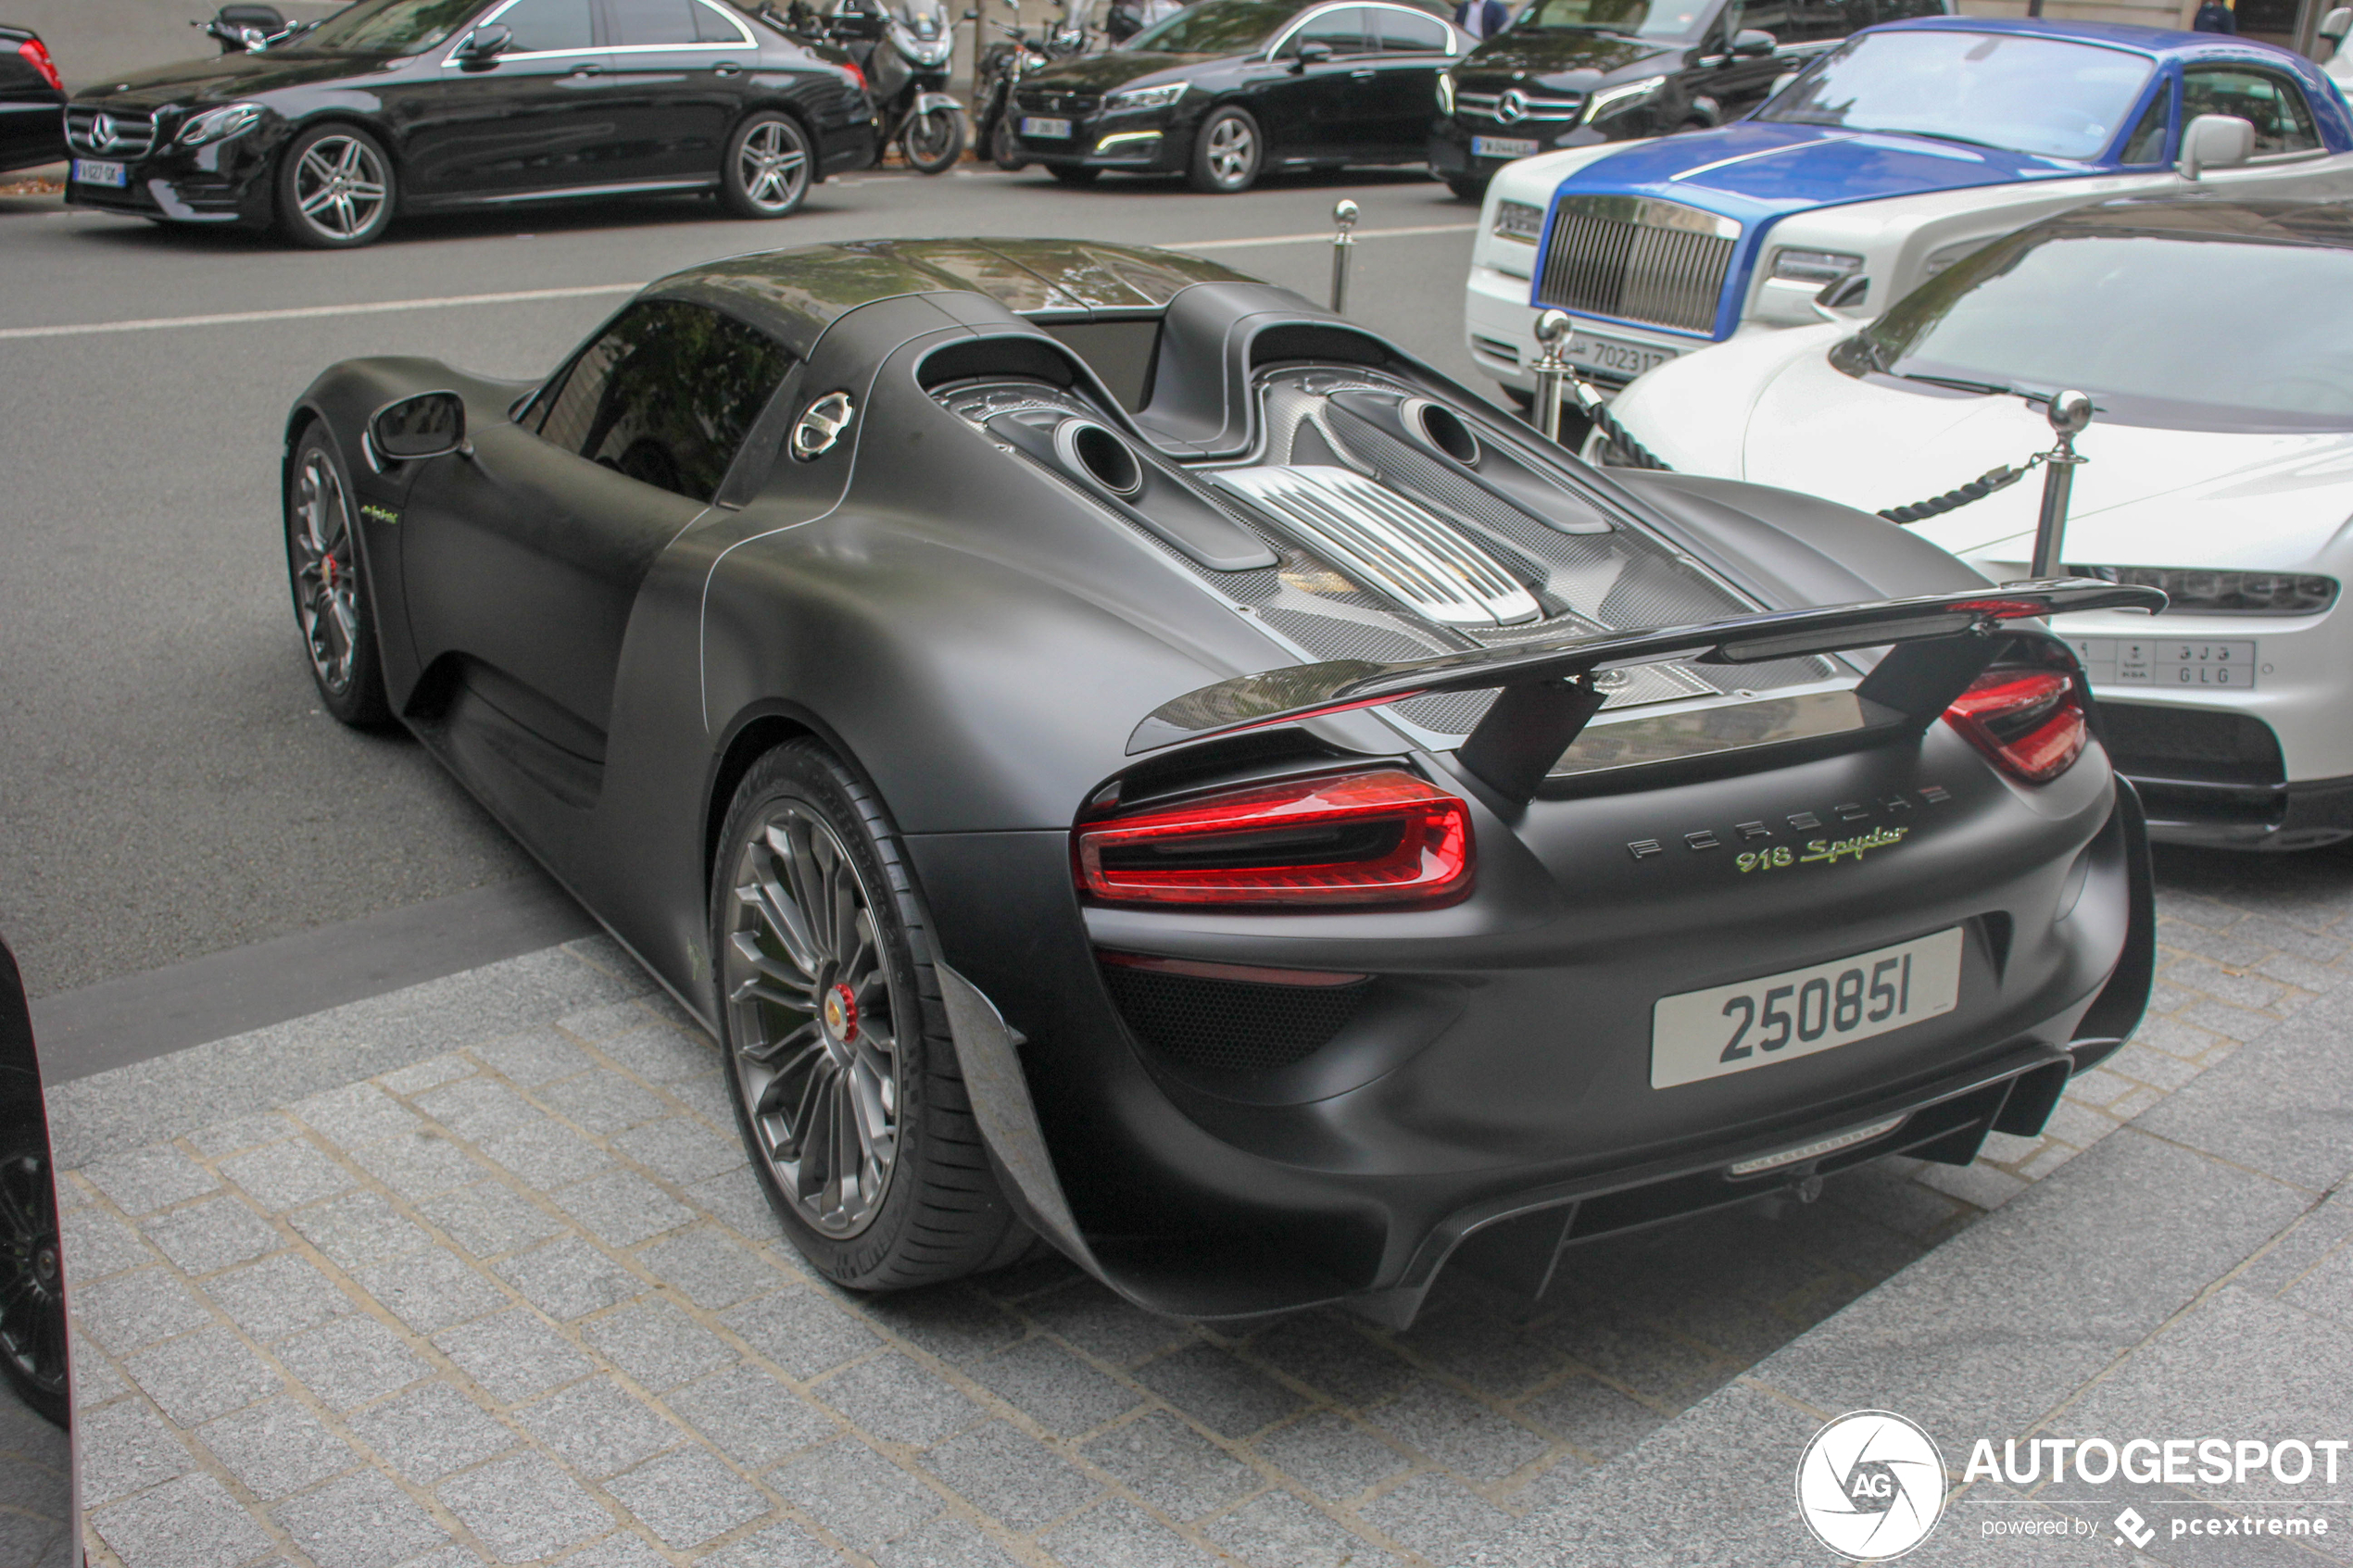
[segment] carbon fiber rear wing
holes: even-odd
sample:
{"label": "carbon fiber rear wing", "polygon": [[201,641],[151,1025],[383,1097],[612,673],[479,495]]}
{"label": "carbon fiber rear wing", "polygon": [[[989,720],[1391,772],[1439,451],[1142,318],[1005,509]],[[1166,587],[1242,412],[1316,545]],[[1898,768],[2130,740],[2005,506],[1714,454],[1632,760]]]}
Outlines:
{"label": "carbon fiber rear wing", "polygon": [[2002,621],[2097,608],[2163,609],[2162,591],[2086,579],[2049,579],[1974,591],[1755,614],[1683,626],[1491,647],[1400,662],[1335,660],[1279,669],[1210,684],[1162,705],[1137,725],[1126,746],[1131,756],[1176,743],[1440,693],[1499,689],[1502,694],[1456,752],[1463,765],[1510,800],[1526,802],[1604,701],[1592,677],[1600,670],[1682,659],[1706,664],[1743,664],[1894,645],[1856,692],[1923,730],[1983,671],[1998,646],[1991,634]]}

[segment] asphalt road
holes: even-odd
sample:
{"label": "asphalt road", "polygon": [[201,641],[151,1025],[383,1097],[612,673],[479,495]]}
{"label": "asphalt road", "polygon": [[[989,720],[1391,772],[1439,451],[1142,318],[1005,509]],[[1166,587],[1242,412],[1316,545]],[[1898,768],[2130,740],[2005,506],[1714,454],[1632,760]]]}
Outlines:
{"label": "asphalt road", "polygon": [[[1067,235],[1212,249],[1221,261],[1324,297],[1330,254],[1329,208],[1343,194],[1363,207],[1351,314],[1482,387],[1460,343],[1460,293],[1475,212],[1427,180],[1373,172],[1283,180],[1240,197],[1196,197],[1176,186],[1116,182],[1069,191],[1042,177],[976,170],[934,179],[882,172],[820,186],[803,213],[774,226],[732,221],[696,199],[422,220],[357,254],[295,253],[267,239],[69,211],[53,200],[0,200],[0,923],[37,997],[531,874],[524,856],[406,739],[349,733],[318,711],[286,596],[277,492],[281,423],[291,401],[320,369],[347,356],[429,355],[498,376],[547,370],[635,285],[674,268],[746,250],[842,238],[938,234]],[[585,290],[548,298],[465,303],[478,295]],[[124,324],[224,315],[248,320],[120,329]]]}

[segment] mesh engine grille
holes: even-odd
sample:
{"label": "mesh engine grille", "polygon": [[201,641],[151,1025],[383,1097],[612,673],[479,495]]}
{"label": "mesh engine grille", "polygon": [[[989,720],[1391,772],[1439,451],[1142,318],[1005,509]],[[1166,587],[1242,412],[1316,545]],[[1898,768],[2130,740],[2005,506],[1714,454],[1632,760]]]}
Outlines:
{"label": "mesh engine grille", "polygon": [[1147,1047],[1179,1065],[1231,1073],[1262,1073],[1300,1061],[1333,1038],[1355,1014],[1370,988],[1370,981],[1341,986],[1300,986],[1213,980],[1104,963],[1101,969],[1113,999],[1128,1025]]}
{"label": "mesh engine grille", "polygon": [[1643,219],[1692,214],[1713,226],[1715,217],[1663,201],[1629,205],[1624,199],[1571,197],[1559,200],[1537,291],[1539,304],[1697,332],[1713,332],[1723,286],[1736,244],[1734,239],[1679,223],[1670,226]]}

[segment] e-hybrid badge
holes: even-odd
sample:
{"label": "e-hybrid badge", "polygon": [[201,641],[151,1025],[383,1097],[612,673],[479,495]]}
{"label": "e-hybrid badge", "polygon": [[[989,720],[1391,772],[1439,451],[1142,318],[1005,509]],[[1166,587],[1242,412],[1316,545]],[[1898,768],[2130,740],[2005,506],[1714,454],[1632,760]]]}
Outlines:
{"label": "e-hybrid badge", "polygon": [[1955,926],[1927,936],[1808,968],[1661,998],[1654,1007],[1652,1086],[1665,1088],[1732,1073],[1866,1039],[1951,1010],[1957,1002],[1963,932]]}

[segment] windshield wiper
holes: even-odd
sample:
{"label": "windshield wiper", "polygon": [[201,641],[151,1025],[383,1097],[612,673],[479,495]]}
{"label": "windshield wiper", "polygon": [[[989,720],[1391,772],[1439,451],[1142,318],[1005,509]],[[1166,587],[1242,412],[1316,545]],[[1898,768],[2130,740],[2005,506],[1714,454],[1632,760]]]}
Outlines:
{"label": "windshield wiper", "polygon": [[1904,135],[1952,143],[1992,150],[2016,151],[1997,144],[1951,133],[1905,128],[1879,128],[1875,133]]}
{"label": "windshield wiper", "polygon": [[1881,365],[1874,352],[1871,362],[1883,372],[1900,379],[1982,395],[2006,395],[2031,396],[2009,385],[1914,372],[1896,371]]}

